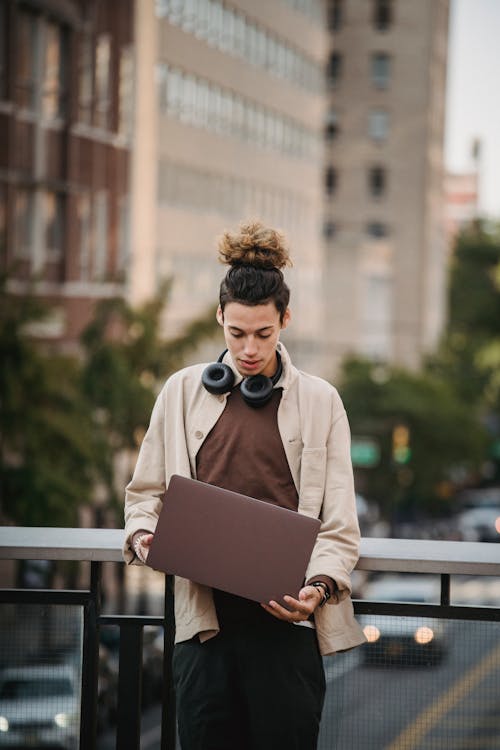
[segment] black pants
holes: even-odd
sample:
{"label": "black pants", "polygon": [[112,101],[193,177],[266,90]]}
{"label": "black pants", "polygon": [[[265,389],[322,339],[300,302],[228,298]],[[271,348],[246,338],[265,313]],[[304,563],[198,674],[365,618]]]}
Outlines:
{"label": "black pants", "polygon": [[225,627],[217,636],[201,644],[197,638],[175,645],[173,661],[173,670],[176,693],[179,733],[182,750],[312,750],[316,748],[325,690],[324,672],[314,629],[281,622],[269,615],[267,620],[254,624],[242,624]]}

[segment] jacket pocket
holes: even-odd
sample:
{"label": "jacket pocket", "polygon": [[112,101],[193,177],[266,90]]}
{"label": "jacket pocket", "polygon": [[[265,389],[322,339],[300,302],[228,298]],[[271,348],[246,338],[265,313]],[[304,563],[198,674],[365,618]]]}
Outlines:
{"label": "jacket pocket", "polygon": [[327,450],[325,446],[324,448],[306,449],[302,451],[300,476],[299,511],[309,515],[319,516],[323,500],[325,485],[326,473]]}

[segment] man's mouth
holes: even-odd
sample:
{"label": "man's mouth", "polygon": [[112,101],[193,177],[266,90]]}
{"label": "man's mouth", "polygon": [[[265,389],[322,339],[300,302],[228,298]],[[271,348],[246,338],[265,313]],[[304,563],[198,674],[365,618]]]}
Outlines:
{"label": "man's mouth", "polygon": [[240,359],[240,361],[241,365],[245,368],[251,369],[255,369],[259,365],[259,361],[252,361]]}

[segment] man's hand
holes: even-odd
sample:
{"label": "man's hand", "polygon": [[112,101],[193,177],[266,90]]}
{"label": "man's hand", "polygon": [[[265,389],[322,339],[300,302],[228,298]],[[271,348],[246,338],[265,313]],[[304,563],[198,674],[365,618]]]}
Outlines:
{"label": "man's hand", "polygon": [[297,599],[287,595],[283,597],[285,601],[290,608],[289,610],[272,600],[267,604],[262,603],[261,606],[269,613],[278,619],[290,622],[298,622],[308,620],[310,616],[323,599],[321,591],[316,587],[308,585],[301,589]]}
{"label": "man's hand", "polygon": [[145,563],[147,559],[149,552],[149,548],[152,542],[154,534],[142,531],[140,531],[133,535],[132,541],[132,545],[135,553],[141,562]]}

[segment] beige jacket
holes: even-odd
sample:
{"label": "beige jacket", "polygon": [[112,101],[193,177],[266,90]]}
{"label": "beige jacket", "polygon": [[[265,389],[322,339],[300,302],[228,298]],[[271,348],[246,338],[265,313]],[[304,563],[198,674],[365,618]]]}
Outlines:
{"label": "beige jacket", "polygon": [[[337,598],[315,612],[316,631],[321,653],[325,655],[357,646],[366,640],[352,613],[350,574],[358,559],[359,536],[350,452],[350,433],[346,413],[337,391],[326,381],[299,371],[293,366],[284,346],[279,344],[283,365],[283,373],[276,387],[284,388],[278,411],[278,426],[293,479],[299,495],[298,512],[321,519],[322,523],[306,574],[307,579],[317,575],[328,575],[336,581],[339,589]],[[154,532],[164,492],[172,474],[196,478],[196,453],[224,410],[227,396],[210,395],[201,384],[201,374],[206,365],[200,364],[183,369],[170,377],[157,398],[149,427],[142,444],[133,477],[126,490],[124,559],[128,563],[137,562],[130,544],[133,534],[140,529]],[[219,628],[211,589],[182,578],[175,577],[176,642],[187,640],[198,634],[202,641],[217,635]],[[237,384],[241,379],[228,353],[223,360],[233,368]]]}

